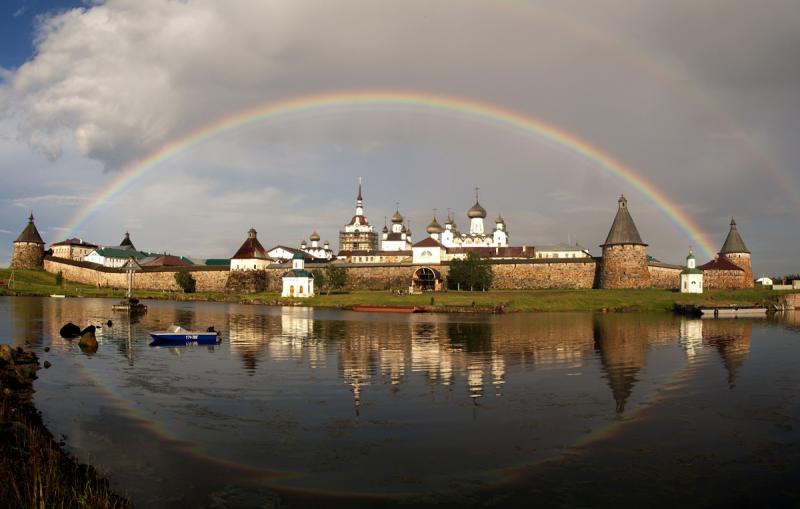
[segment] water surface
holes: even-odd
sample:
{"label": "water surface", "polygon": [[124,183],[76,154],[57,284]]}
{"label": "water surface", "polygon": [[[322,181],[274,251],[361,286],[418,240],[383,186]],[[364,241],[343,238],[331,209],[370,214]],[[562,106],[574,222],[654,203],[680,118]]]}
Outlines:
{"label": "water surface", "polygon": [[[110,312],[111,299],[0,298],[0,341],[32,348],[54,367],[40,371],[34,400],[54,434],[65,436],[69,450],[107,473],[115,487],[141,507],[241,507],[376,504],[392,501],[462,505],[521,505],[535,497],[546,505],[626,505],[697,502],[710,505],[743,500],[781,504],[797,503],[798,461],[800,317],[790,314],[774,320],[689,320],[668,315],[552,313],[486,316],[422,314],[401,315],[211,303],[148,302],[149,312],[136,324]],[[225,339],[216,347],[150,347],[148,332],[174,324],[196,329],[214,325]],[[99,350],[91,355],[57,334],[67,320],[82,325],[103,323],[110,318],[114,324],[99,331]]]}

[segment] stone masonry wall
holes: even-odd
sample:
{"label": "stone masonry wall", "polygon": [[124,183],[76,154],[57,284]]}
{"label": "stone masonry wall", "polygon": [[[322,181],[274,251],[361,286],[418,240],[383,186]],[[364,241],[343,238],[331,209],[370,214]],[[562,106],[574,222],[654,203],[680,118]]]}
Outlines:
{"label": "stone masonry wall", "polygon": [[736,289],[753,287],[752,280],[747,277],[747,273],[743,271],[733,270],[705,270],[703,273],[703,285],[705,289]]}
{"label": "stone masonry wall", "polygon": [[730,253],[725,255],[724,255],[728,260],[744,270],[745,274],[744,274],[741,288],[751,288],[755,285],[752,272],[751,259],[751,255],[747,253]]}
{"label": "stone masonry wall", "polygon": [[576,262],[568,261],[544,263],[537,261],[530,263],[508,263],[494,264],[492,268],[494,276],[492,285],[492,289],[502,290],[519,289],[534,289],[557,288],[574,289],[594,287],[597,263],[593,258],[586,261]]}
{"label": "stone masonry wall", "polygon": [[607,289],[634,288],[647,288],[651,286],[650,274],[648,270],[645,246],[629,244],[614,245],[603,248],[603,254],[602,267],[600,273],[600,288]]}
{"label": "stone masonry wall", "polygon": [[652,288],[669,289],[676,289],[680,288],[680,274],[683,268],[677,267],[672,267],[661,265],[651,265],[648,266]]}
{"label": "stone masonry wall", "polygon": [[15,269],[20,269],[37,270],[43,268],[43,258],[44,256],[43,245],[35,243],[23,242],[13,242],[12,255],[10,263],[10,268]]}
{"label": "stone masonry wall", "polygon": [[[44,259],[44,270],[53,274],[61,271],[65,280],[101,287],[127,288],[127,275],[123,270],[107,268],[96,264],[56,258],[48,257]],[[135,273],[133,289],[140,289],[174,291],[181,291],[175,280],[175,274],[180,269],[172,267],[161,269],[149,269]],[[189,270],[196,281],[196,291],[224,291],[229,272],[227,268],[209,267],[197,267]]]}

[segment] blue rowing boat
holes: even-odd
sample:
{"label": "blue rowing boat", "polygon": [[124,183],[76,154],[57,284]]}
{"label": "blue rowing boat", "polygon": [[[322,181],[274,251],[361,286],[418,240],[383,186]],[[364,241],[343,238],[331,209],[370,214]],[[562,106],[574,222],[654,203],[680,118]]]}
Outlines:
{"label": "blue rowing boat", "polygon": [[212,330],[203,332],[195,331],[190,331],[179,326],[174,325],[163,331],[149,332],[153,340],[150,346],[163,345],[215,345],[221,343],[221,338],[220,333]]}

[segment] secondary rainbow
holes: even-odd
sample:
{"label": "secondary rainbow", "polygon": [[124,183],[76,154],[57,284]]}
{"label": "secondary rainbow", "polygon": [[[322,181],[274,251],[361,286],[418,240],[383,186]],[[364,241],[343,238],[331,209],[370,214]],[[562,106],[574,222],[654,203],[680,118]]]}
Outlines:
{"label": "secondary rainbow", "polygon": [[627,182],[662,210],[688,237],[693,245],[699,246],[707,256],[712,257],[714,250],[699,227],[690,220],[671,200],[635,171],[609,154],[570,133],[536,118],[507,109],[501,106],[468,98],[409,90],[353,90],[311,94],[261,104],[215,120],[165,144],[148,155],[124,168],[117,177],[74,216],[65,227],[68,235],[79,228],[99,209],[113,197],[132,184],[136,179],[170,158],[220,134],[258,122],[275,119],[292,114],[364,107],[397,106],[452,113],[525,131],[568,151],[574,153]]}

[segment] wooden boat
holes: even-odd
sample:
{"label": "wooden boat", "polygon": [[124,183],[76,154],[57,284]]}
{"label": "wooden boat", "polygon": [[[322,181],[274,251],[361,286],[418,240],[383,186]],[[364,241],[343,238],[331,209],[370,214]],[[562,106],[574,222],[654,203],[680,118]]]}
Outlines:
{"label": "wooden boat", "polygon": [[65,295],[61,294],[51,294],[50,297],[53,298],[65,298]]}
{"label": "wooden boat", "polygon": [[215,345],[221,343],[221,337],[219,332],[213,330],[200,332],[201,331],[191,331],[176,325],[172,325],[165,331],[161,331],[149,332],[154,341],[149,346],[166,345]]}
{"label": "wooden boat", "polygon": [[363,312],[375,312],[398,313],[420,313],[428,311],[424,306],[398,305],[353,305],[351,308],[352,311]]}

